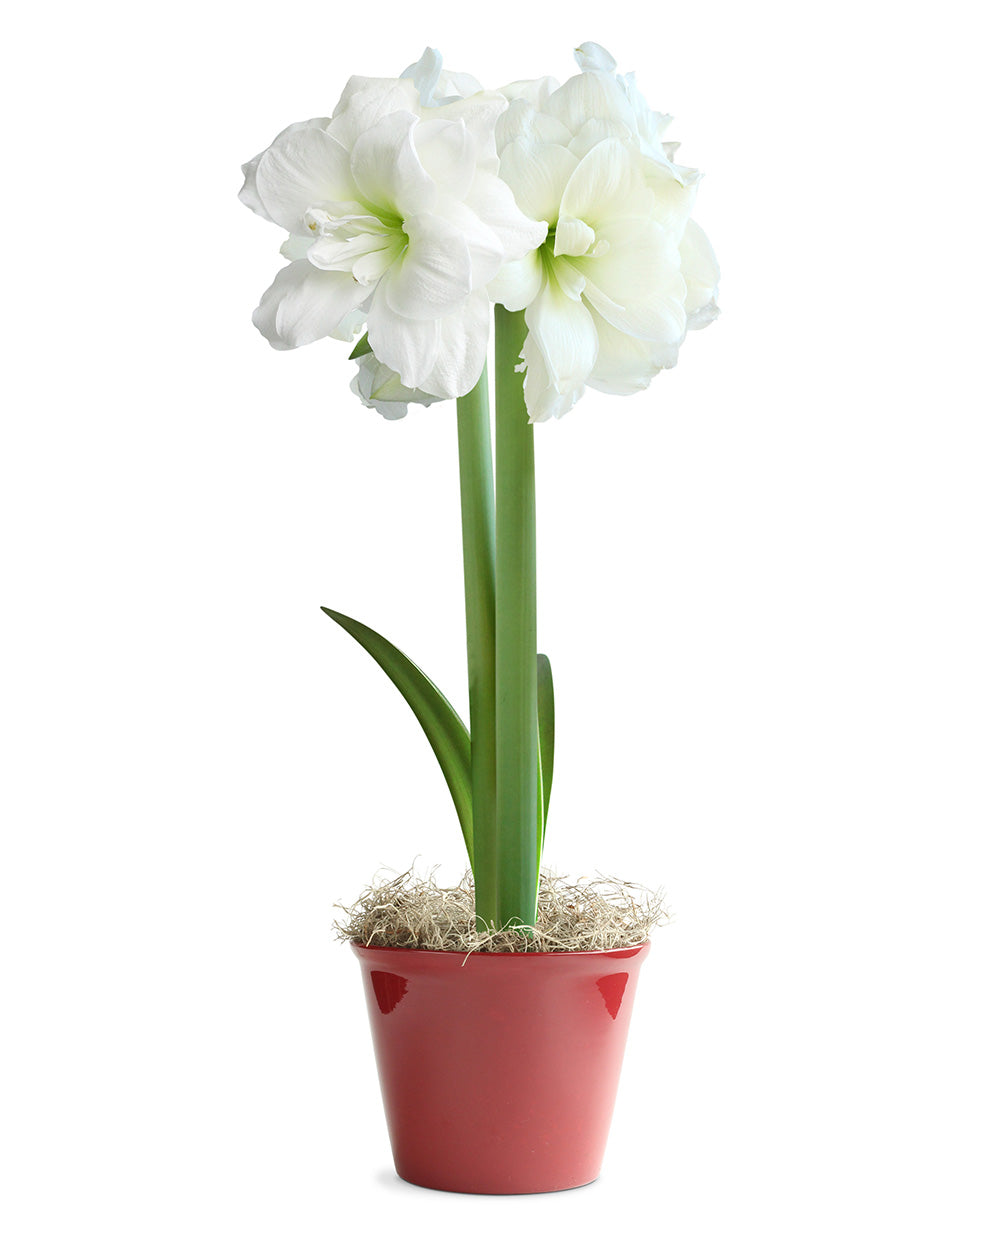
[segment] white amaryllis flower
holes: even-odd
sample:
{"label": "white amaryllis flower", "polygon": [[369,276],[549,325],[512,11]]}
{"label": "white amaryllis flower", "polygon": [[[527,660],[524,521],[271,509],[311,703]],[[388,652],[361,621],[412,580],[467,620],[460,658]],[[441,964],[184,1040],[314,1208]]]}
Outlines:
{"label": "white amaryllis flower", "polygon": [[524,216],[500,176],[493,129],[507,102],[501,94],[484,92],[425,108],[413,80],[351,78],[332,116],[295,124],[281,133],[267,150],[243,167],[246,178],[240,197],[248,207],[289,231],[281,253],[290,261],[263,296],[253,321],[276,349],[290,349],[330,336],[349,341],[367,321],[368,342],[378,362],[396,374],[402,386],[436,399],[455,397],[470,391],[483,369],[489,331],[489,301],[485,287],[507,261],[520,259],[544,238],[545,226]]}
{"label": "white amaryllis flower", "polygon": [[662,144],[662,130],[671,118],[651,111],[630,78],[616,77],[614,60],[596,44],[585,44],[576,54],[584,72],[560,86],[551,78],[511,84],[503,92],[512,101],[496,127],[502,174],[525,214],[548,223],[547,239],[539,249],[506,266],[490,284],[491,296],[511,310],[525,309],[528,332],[523,353],[526,404],[533,422],[562,415],[576,403],[587,385],[609,393],[628,394],[644,389],[659,370],[674,365],[687,329],[703,326],[715,318],[718,267],[704,232],[690,220],[698,174],[673,162],[676,144]]}

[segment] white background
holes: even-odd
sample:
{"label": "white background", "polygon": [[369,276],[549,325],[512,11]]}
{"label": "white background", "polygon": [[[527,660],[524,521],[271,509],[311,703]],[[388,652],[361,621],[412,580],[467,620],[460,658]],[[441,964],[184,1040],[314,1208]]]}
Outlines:
{"label": "white background", "polygon": [[[995,112],[990,44],[971,4],[792,3],[619,6],[582,2],[562,17],[535,0],[469,5],[68,4],[59,0],[6,20],[3,507],[4,835],[2,878],[4,1212],[9,1240],[320,1242],[343,1237],[641,1237],[689,1243],[996,1239],[996,964],[998,675]],[[705,170],[698,213],[723,264],[722,319],[684,345],[679,367],[630,400],[589,395],[566,420],[538,429],[540,641],[555,665],[559,739],[547,861],[575,875],[604,870],[665,888],[675,915],[645,966],[605,1173],[593,1187],[559,1196],[483,1200],[410,1189],[392,1175],[354,958],[329,933],[334,901],[350,901],[379,866],[462,869],[462,846],[445,787],[415,723],[373,663],[318,612],[327,603],[385,630],[461,704],[464,644],[453,412],[443,405],[390,425],[355,403],[341,345],[273,353],[248,320],[279,264],[280,233],[238,205],[239,167],[288,122],[330,111],[349,74],[395,75],[430,43],[486,83],[574,70],[573,45],[604,42],[673,122],[684,160]]]}

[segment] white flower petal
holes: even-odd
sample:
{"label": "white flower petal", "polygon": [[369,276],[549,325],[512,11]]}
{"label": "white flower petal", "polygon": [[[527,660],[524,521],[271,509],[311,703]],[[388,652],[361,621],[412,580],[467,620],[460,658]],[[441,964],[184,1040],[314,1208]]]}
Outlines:
{"label": "white flower petal", "polygon": [[622,86],[613,76],[600,72],[586,72],[571,78],[549,97],[545,105],[545,111],[559,120],[574,134],[591,118],[621,121],[632,129],[633,114]]}
{"label": "white flower petal", "polygon": [[500,167],[502,179],[511,187],[518,206],[529,218],[552,225],[556,223],[563,194],[577,167],[577,159],[563,146],[537,143],[521,138],[509,144],[501,154]]}
{"label": "white flower petal", "polygon": [[482,92],[483,88],[480,82],[474,77],[466,73],[444,70],[439,81],[436,96],[436,101],[440,107],[457,99],[465,99]]}
{"label": "white flower petal", "polygon": [[[272,220],[260,198],[256,184],[257,170],[264,152],[263,151],[242,166],[244,177],[244,184],[238,195],[241,202],[264,219]],[[305,128],[325,128],[330,118],[313,118],[307,121],[294,123],[276,136],[273,144],[280,142],[289,134]]]}
{"label": "white flower petal", "polygon": [[477,146],[472,134],[462,122],[436,119],[419,122],[414,131],[414,145],[421,165],[435,183],[439,194],[447,194],[460,199],[465,196],[471,185],[476,172]]}
{"label": "white flower petal", "polygon": [[433,180],[421,164],[414,145],[414,130],[418,123],[414,114],[397,111],[382,118],[358,137],[350,153],[351,172],[361,195],[379,214],[386,213],[404,216],[429,210],[436,197],[436,188]]}
{"label": "white flower petal", "polygon": [[439,400],[424,391],[405,387],[398,374],[379,361],[373,352],[358,358],[358,372],[349,386],[366,407],[376,409],[385,419],[394,420],[406,416],[409,403],[417,403],[426,407]]}
{"label": "white flower petal", "polygon": [[[654,376],[662,369],[665,347],[636,338],[613,327],[599,315],[595,319],[599,345],[596,363],[588,381],[588,386],[603,392],[621,395],[631,395],[647,387]],[[673,345],[673,360],[676,361],[677,347]]]}
{"label": "white flower petal", "polygon": [[602,118],[592,118],[574,134],[568,145],[570,151],[580,159],[601,142],[612,137],[628,145],[633,141],[628,127],[621,122]]}
{"label": "white flower petal", "polygon": [[553,254],[558,257],[562,255],[577,256],[585,256],[594,244],[596,237],[594,230],[584,222],[570,215],[562,214],[559,218],[555,234]]}
{"label": "white flower petal", "polygon": [[329,335],[350,341],[357,324],[356,311],[369,292],[358,285],[350,274],[320,271],[307,260],[296,260],[280,271],[253,314],[253,322],[274,348],[281,350],[295,349]]}
{"label": "white flower petal", "polygon": [[473,388],[481,375],[485,364],[490,330],[490,301],[484,290],[480,290],[470,295],[457,312],[441,318],[438,350],[433,365],[421,381],[422,389],[443,399],[462,396]]}
{"label": "white flower petal", "polygon": [[544,280],[544,272],[538,251],[531,251],[521,259],[506,263],[487,288],[490,298],[510,311],[524,310],[533,301],[540,291]]}
{"label": "white flower petal", "polygon": [[586,287],[587,281],[585,276],[572,260],[562,257],[551,259],[549,267],[551,278],[568,298],[576,302],[580,301]]}
{"label": "white flower petal", "polygon": [[547,234],[547,223],[541,220],[528,219],[518,206],[511,188],[497,176],[478,172],[464,198],[465,204],[495,233],[500,243],[505,261],[519,259],[542,244]]}
{"label": "white flower petal", "polygon": [[238,194],[239,200],[256,214],[271,222],[271,218],[261,202],[256,187],[256,173],[263,151],[241,166],[244,176],[244,182]]}
{"label": "white flower petal", "polygon": [[[438,203],[434,219],[446,221],[458,230],[470,257],[469,290],[481,288],[497,274],[505,259],[504,249],[495,231],[467,204],[454,199],[442,198]],[[411,223],[407,221],[404,227],[409,228]]]}
{"label": "white flower petal", "polygon": [[361,135],[384,117],[398,111],[407,111],[416,114],[420,104],[419,92],[413,82],[406,80],[353,76],[347,83],[327,128],[328,132],[350,149]]}
{"label": "white flower petal", "polygon": [[592,226],[621,215],[641,216],[651,211],[653,200],[652,192],[647,188],[639,156],[617,139],[608,139],[598,144],[583,157],[566,184],[560,205],[560,215],[569,215],[585,221]]}
{"label": "white flower petal", "polygon": [[428,46],[418,61],[410,65],[400,75],[400,79],[411,79],[418,90],[421,105],[427,107],[432,105],[443,65],[443,58],[439,50]]}
{"label": "white flower petal", "polygon": [[536,111],[528,101],[523,99],[513,99],[496,124],[495,133],[497,150],[502,154],[505,148],[516,139],[521,138],[534,142],[549,143],[559,146],[568,146],[572,137],[571,131],[560,121],[544,112]]}
{"label": "white flower petal", "polygon": [[257,194],[270,219],[292,233],[304,233],[303,216],[310,207],[353,198],[355,193],[350,171],[350,160],[346,149],[321,128],[305,126],[287,131],[261,155],[255,178]]}
{"label": "white flower petal", "polygon": [[392,239],[386,237],[363,233],[346,239],[335,236],[322,236],[309,247],[307,257],[315,266],[324,270],[351,272],[356,260],[374,249],[383,249],[392,245]]}
{"label": "white flower petal", "polygon": [[601,257],[577,260],[576,264],[587,280],[584,296],[599,314],[620,331],[651,341],[678,342],[683,339],[686,322],[684,311],[685,283],[680,271],[680,257],[663,232],[654,222],[624,218],[610,222],[599,230],[600,240],[608,243],[608,251]]}
{"label": "white flower petal", "polygon": [[593,42],[583,42],[574,52],[574,58],[582,71],[595,71],[613,74],[616,68],[616,60],[600,45]]}
{"label": "white flower petal", "polygon": [[662,161],[648,160],[645,168],[646,178],[654,196],[652,213],[663,228],[667,230],[673,241],[679,242],[694,206],[700,174],[695,170],[687,169]]}
{"label": "white flower petal", "polygon": [[525,402],[531,423],[542,422],[552,418],[559,418],[569,411],[584,394],[584,385],[563,393],[559,392],[552,381],[537,343],[529,332],[521,354],[524,364],[525,375],[524,386]]}
{"label": "white flower petal", "polygon": [[358,308],[344,316],[335,335],[338,339],[353,341],[363,329],[368,313],[368,298]]}
{"label": "white flower petal", "polygon": [[471,75],[444,70],[441,52],[428,46],[419,61],[407,67],[400,76],[412,80],[419,91],[421,105],[426,109],[435,108],[480,93],[483,89],[480,83]]}
{"label": "white flower petal", "polygon": [[719,317],[720,308],[715,298],[711,300],[689,315],[687,322],[687,330],[699,330],[714,322]]}
{"label": "white flower petal", "polygon": [[598,346],[597,335],[591,313],[583,304],[570,298],[556,285],[549,283],[526,310],[525,317],[530,336],[538,347],[551,383],[560,394],[569,393],[585,383],[594,366]]}
{"label": "white flower petal", "polygon": [[374,248],[356,259],[351,269],[354,277],[360,284],[370,286],[379,281],[391,268],[401,254],[401,246],[398,239],[394,239],[384,247]]}
{"label": "white flower petal", "polygon": [[386,283],[384,279],[375,289],[368,317],[368,340],[377,357],[399,374],[402,383],[408,388],[422,388],[422,381],[433,365],[437,355],[441,331],[439,318],[415,320],[399,315],[388,303],[386,296]]}
{"label": "white flower petal", "polygon": [[285,258],[289,260],[305,259],[311,247],[314,243],[312,236],[304,236],[291,233],[279,249],[279,253]]}
{"label": "white flower petal", "polygon": [[399,234],[362,234],[342,241],[335,237],[322,237],[307,250],[307,257],[314,266],[323,270],[350,272],[359,284],[370,286],[380,279],[396,261],[403,247],[403,237]]}
{"label": "white flower petal", "polygon": [[433,111],[425,114],[426,118],[455,121],[464,124],[474,140],[478,166],[492,173],[497,172],[496,128],[498,120],[506,107],[506,101],[500,93],[480,90],[468,97],[440,104]]}
{"label": "white flower petal", "polygon": [[510,101],[524,101],[534,110],[540,110],[549,98],[559,87],[559,81],[551,75],[537,79],[515,81],[501,88],[501,93]]}
{"label": "white flower petal", "polygon": [[472,263],[468,245],[462,231],[441,216],[424,213],[406,218],[403,226],[409,240],[406,249],[382,282],[387,302],[397,314],[414,319],[428,319],[451,313],[458,308],[472,289]]}
{"label": "white flower petal", "polygon": [[687,325],[689,329],[701,328],[712,322],[719,313],[716,301],[720,272],[712,247],[704,231],[693,220],[689,220],[679,247],[681,269],[686,285],[685,310],[687,314]]}

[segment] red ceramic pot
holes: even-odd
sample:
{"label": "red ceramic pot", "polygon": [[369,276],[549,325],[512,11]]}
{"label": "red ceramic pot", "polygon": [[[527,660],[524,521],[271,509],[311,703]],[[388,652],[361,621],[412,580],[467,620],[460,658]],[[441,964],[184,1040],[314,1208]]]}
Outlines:
{"label": "red ceramic pot", "polygon": [[406,1181],[438,1190],[487,1194],[546,1192],[581,1186],[598,1177],[610,1124],[639,969],[650,948],[648,942],[630,949],[599,952],[473,953],[351,946],[360,959],[387,1122],[397,1174]]}

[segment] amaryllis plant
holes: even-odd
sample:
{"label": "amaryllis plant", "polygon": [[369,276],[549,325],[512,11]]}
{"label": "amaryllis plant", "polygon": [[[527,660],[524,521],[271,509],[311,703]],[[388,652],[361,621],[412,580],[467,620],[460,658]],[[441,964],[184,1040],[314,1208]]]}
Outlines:
{"label": "amaryllis plant", "polygon": [[[244,167],[243,203],[289,233],[280,251],[288,262],[262,297],[253,322],[275,349],[290,349],[329,337],[355,344],[350,356],[359,367],[350,387],[365,405],[394,420],[409,408],[456,398],[469,676],[469,727],[423,672],[380,634],[337,611],[323,610],[371,653],[411,706],[434,750],[455,803],[474,877],[477,919],[486,927],[533,925],[553,765],[554,703],[550,663],[536,651],[536,613],[533,424],[567,414],[588,387],[623,396],[642,390],[660,370],[674,366],[686,333],[715,319],[718,269],[710,243],[691,217],[699,174],[675,161],[677,143],[662,140],[670,118],[649,108],[631,75],[620,75],[605,49],[587,42],[574,53],[581,72],[561,84],[549,77],[485,91],[471,76],[443,71],[440,53],[429,49],[397,79],[353,77],[331,115],[293,124]],[[495,471],[486,365],[492,303],[495,321]]]}

